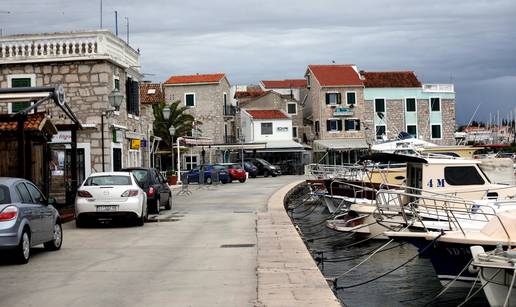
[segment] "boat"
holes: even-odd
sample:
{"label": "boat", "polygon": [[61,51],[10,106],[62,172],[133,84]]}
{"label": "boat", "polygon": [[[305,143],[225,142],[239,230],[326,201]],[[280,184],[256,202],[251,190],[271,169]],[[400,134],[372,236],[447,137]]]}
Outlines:
{"label": "boat", "polygon": [[499,306],[512,307],[516,307],[516,291],[515,287],[516,271],[516,249],[513,249],[505,251],[499,246],[490,252],[485,252],[483,246],[473,246],[470,248],[473,259],[472,266],[479,269],[478,277],[480,280],[487,299],[491,307]]}
{"label": "boat", "polygon": [[456,280],[454,286],[469,286],[476,278],[476,274],[467,268],[472,259],[470,247],[477,245],[481,246],[486,250],[493,250],[497,245],[501,245],[504,250],[516,245],[516,210],[512,210],[504,212],[491,216],[482,228],[477,230],[466,229],[460,225],[463,225],[465,218],[459,219],[453,217],[458,213],[464,213],[457,209],[451,208],[444,208],[447,214],[459,228],[459,230],[441,231],[434,230],[418,231],[387,231],[384,233],[387,237],[396,241],[409,242],[418,248],[422,257],[429,258],[433,266],[440,281],[444,285],[452,280]]}

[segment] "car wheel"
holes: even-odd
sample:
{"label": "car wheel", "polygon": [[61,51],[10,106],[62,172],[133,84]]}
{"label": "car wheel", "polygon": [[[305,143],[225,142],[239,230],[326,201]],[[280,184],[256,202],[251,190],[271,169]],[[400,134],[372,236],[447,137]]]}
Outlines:
{"label": "car wheel", "polygon": [[87,225],[85,219],[83,218],[76,217],[75,222],[77,228],[85,228]]}
{"label": "car wheel", "polygon": [[168,201],[165,206],[166,211],[167,210],[171,210],[172,208],[172,193],[169,193]]}
{"label": "car wheel", "polygon": [[154,209],[154,213],[158,215],[160,214],[160,212],[161,202],[160,197],[157,197],[156,201],[155,202]]}
{"label": "car wheel", "polygon": [[50,241],[44,243],[44,246],[46,250],[53,251],[59,250],[61,248],[63,237],[62,227],[60,223],[56,222],[53,229],[53,239]]}
{"label": "car wheel", "polygon": [[31,242],[29,230],[28,228],[25,228],[22,233],[22,234],[19,245],[17,247],[14,253],[15,261],[20,264],[24,264],[28,263],[30,256],[30,252]]}
{"label": "car wheel", "polygon": [[268,177],[269,176],[269,172],[270,171],[266,170],[264,172],[264,177]]}
{"label": "car wheel", "polygon": [[239,182],[241,183],[243,183],[247,180],[245,179],[240,179]]}
{"label": "car wheel", "polygon": [[205,183],[208,184],[212,184],[212,180],[211,177],[207,177],[205,180]]}
{"label": "car wheel", "polygon": [[136,217],[136,220],[135,225],[138,226],[143,226],[145,222],[145,214],[143,210],[143,205],[142,207],[142,213],[140,218]]}
{"label": "car wheel", "polygon": [[232,183],[233,179],[230,177],[228,181],[228,183]]}
{"label": "car wheel", "polygon": [[276,177],[277,175],[278,174],[272,173],[272,177]]}
{"label": "car wheel", "polygon": [[254,175],[251,175],[251,178],[256,178],[257,177],[255,173]]}

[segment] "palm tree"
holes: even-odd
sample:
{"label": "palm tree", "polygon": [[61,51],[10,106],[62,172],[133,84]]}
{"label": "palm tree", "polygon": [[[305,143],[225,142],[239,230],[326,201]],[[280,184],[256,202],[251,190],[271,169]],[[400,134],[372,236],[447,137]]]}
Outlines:
{"label": "palm tree", "polygon": [[170,109],[170,116],[168,120],[163,119],[163,110],[167,105],[165,101],[153,106],[154,120],[153,126],[154,130],[154,135],[159,136],[164,144],[167,145],[164,147],[172,148],[171,143],[171,139],[168,128],[172,125],[176,128],[175,137],[184,136],[191,132],[194,126],[194,121],[196,125],[202,124],[200,122],[195,120],[193,116],[185,112],[188,108],[184,106],[180,106],[180,101],[173,102],[168,106]]}

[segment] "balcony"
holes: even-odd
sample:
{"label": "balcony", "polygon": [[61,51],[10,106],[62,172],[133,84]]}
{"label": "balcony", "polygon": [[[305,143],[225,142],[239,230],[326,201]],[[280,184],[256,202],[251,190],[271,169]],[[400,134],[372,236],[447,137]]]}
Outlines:
{"label": "balcony", "polygon": [[123,67],[128,67],[137,68],[139,65],[139,53],[133,49],[122,40],[107,30],[99,30],[95,31],[27,35],[13,35],[0,37],[0,64],[28,63],[39,62],[67,61],[86,60],[98,59],[111,61]]}
{"label": "balcony", "polygon": [[224,143],[227,144],[237,144],[238,142],[237,138],[235,137],[237,136],[231,135],[226,135],[224,138]]}
{"label": "balcony", "polygon": [[353,116],[354,114],[353,109],[351,108],[338,107],[340,108],[336,108],[333,113],[333,116],[337,117],[342,116]]}
{"label": "balcony", "polygon": [[234,106],[225,106],[224,109],[224,116],[235,116],[236,112],[236,107]]}
{"label": "balcony", "polygon": [[454,93],[454,85],[452,84],[423,84],[422,89],[423,87],[423,92],[446,93]]}

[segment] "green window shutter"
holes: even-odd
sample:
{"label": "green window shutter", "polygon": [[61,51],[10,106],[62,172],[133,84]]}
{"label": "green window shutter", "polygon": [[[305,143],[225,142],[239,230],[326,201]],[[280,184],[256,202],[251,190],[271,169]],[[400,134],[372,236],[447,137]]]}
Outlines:
{"label": "green window shutter", "polygon": [[326,130],[329,131],[331,130],[331,122],[332,121],[328,120],[326,122]]}
{"label": "green window shutter", "polygon": [[12,113],[16,113],[25,109],[29,107],[32,104],[29,102],[13,102],[11,105],[11,109]]}
{"label": "green window shutter", "polygon": [[31,79],[29,78],[13,78],[11,81],[11,86],[12,88],[23,87],[31,87]]}
{"label": "green window shutter", "polygon": [[356,102],[356,97],[355,93],[351,92],[350,92],[348,93],[347,94],[347,103],[350,105],[354,105]]}
{"label": "green window shutter", "polygon": [[186,94],[186,103],[185,101],[186,106],[188,106],[193,107],[195,103],[194,100],[194,95],[192,94]]}
{"label": "green window shutter", "polygon": [[356,120],[356,130],[359,131],[360,131],[360,120]]}
{"label": "green window shutter", "polygon": [[326,104],[330,104],[330,94],[328,93],[325,94]]}
{"label": "green window shutter", "polygon": [[337,129],[338,131],[342,131],[343,130],[342,121],[343,120],[337,120]]}
{"label": "green window shutter", "polygon": [[336,95],[337,99],[337,104],[341,104],[341,93],[337,93]]}

